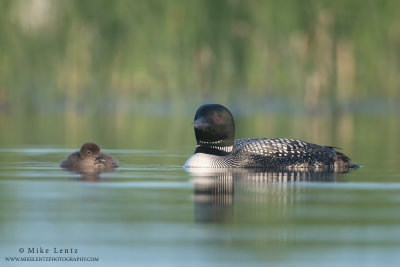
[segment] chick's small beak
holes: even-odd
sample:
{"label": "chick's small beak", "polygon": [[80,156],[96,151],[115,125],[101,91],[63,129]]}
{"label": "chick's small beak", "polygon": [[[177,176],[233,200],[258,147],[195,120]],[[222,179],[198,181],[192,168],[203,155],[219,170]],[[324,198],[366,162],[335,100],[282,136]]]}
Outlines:
{"label": "chick's small beak", "polygon": [[201,117],[199,118],[192,123],[193,127],[199,129],[204,129],[210,126],[210,124],[205,121],[203,117]]}
{"label": "chick's small beak", "polygon": [[96,160],[99,162],[105,162],[105,160],[102,156],[101,154],[100,156],[96,157]]}

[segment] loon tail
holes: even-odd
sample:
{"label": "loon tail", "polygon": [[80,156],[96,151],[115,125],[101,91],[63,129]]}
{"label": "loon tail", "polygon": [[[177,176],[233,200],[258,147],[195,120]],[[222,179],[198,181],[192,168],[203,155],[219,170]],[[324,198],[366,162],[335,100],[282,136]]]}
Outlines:
{"label": "loon tail", "polygon": [[359,165],[352,163],[350,158],[344,154],[335,150],[335,148],[338,149],[337,147],[329,147],[334,150],[336,154],[337,155],[333,156],[334,160],[334,163],[335,167],[344,168],[342,167],[353,168],[360,168],[360,165]]}

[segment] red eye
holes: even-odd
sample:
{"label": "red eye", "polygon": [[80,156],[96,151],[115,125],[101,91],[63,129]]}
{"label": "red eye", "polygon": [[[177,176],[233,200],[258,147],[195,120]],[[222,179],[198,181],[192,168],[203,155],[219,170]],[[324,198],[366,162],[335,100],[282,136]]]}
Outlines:
{"label": "red eye", "polygon": [[218,116],[214,119],[217,121],[221,120],[220,119],[220,117]]}

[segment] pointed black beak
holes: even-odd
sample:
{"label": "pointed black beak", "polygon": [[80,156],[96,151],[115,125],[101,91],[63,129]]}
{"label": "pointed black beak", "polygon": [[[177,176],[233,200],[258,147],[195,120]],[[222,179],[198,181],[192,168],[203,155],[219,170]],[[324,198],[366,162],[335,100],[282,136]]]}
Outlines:
{"label": "pointed black beak", "polygon": [[201,117],[199,118],[192,123],[193,127],[199,129],[204,129],[210,126],[210,124],[205,121],[203,117]]}
{"label": "pointed black beak", "polygon": [[100,156],[96,157],[96,160],[99,162],[105,162],[105,160],[101,154]]}

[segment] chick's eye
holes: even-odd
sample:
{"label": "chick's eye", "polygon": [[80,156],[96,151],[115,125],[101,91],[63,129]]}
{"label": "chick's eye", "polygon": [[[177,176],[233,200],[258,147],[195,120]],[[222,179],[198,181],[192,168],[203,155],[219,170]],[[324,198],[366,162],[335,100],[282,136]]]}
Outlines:
{"label": "chick's eye", "polygon": [[92,152],[88,151],[87,154],[90,155],[91,153]]}

